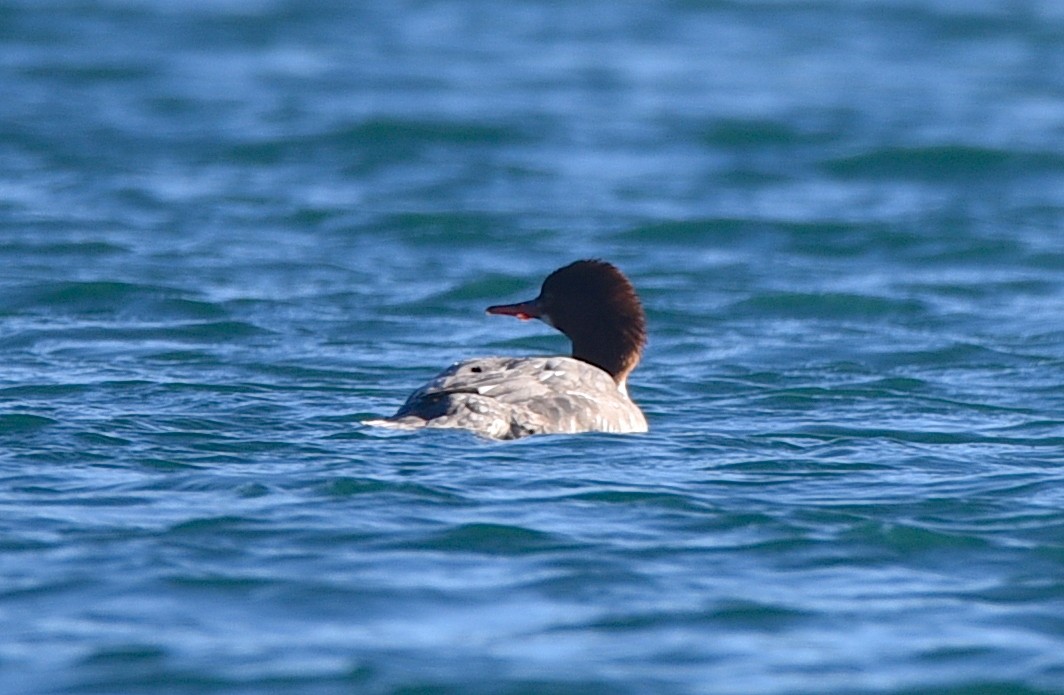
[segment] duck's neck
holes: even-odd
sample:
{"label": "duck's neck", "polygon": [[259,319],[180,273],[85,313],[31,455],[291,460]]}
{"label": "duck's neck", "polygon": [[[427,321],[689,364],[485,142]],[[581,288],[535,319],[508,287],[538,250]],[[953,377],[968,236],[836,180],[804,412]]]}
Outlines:
{"label": "duck's neck", "polygon": [[623,331],[597,331],[590,335],[572,337],[572,357],[596,366],[609,373],[622,391],[626,393],[626,383],[628,375],[637,365],[641,357],[642,344],[633,336],[626,336]]}

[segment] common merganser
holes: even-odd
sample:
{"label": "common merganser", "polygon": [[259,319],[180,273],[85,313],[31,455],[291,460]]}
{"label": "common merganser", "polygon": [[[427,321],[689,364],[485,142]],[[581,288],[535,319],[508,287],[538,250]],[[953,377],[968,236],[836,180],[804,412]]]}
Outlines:
{"label": "common merganser", "polygon": [[514,316],[522,320],[537,318],[571,338],[572,357],[481,357],[454,364],[412,394],[393,417],[365,422],[371,425],[405,429],[432,428],[461,428],[494,439],[514,439],[533,434],[597,431],[623,433],[648,431],[646,419],[627,393],[627,376],[637,366],[646,342],[646,324],[643,308],[632,284],[615,266],[600,260],[581,260],[554,271],[545,280],[536,299],[520,303],[487,307],[487,313]]}

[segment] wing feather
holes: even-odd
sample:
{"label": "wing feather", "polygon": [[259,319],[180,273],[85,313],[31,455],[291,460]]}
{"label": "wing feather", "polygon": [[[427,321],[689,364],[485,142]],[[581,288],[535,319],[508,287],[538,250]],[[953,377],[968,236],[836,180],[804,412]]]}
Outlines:
{"label": "wing feather", "polygon": [[455,427],[469,429],[490,437],[508,439],[539,433],[571,433],[587,431],[638,432],[646,431],[646,422],[638,408],[632,403],[605,371],[584,362],[566,357],[524,358],[487,357],[474,359],[454,364],[412,394],[392,418],[372,423],[404,428],[433,427]]}

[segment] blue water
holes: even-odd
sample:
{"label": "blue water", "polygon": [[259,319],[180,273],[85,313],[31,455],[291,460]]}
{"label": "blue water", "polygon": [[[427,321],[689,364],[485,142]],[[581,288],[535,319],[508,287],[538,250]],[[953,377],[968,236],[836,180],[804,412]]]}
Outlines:
{"label": "blue water", "polygon": [[[1051,0],[539,1],[3,0],[0,13],[0,690],[6,694],[227,693],[542,693],[1027,695],[1064,692],[1064,5]],[[479,355],[561,353],[566,342],[547,327],[483,315],[485,305],[530,297],[549,271],[580,257],[603,257],[621,266],[644,296],[651,344],[629,387],[650,420],[650,434],[559,436],[492,444],[460,432],[397,433],[363,427],[361,420],[392,413],[412,389],[454,360]]]}

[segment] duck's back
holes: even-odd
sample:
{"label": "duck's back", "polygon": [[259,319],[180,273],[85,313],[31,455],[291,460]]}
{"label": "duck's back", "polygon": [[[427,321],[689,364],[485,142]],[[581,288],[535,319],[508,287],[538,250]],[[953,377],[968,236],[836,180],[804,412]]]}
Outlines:
{"label": "duck's back", "polygon": [[647,423],[642,413],[606,372],[590,364],[568,357],[513,358],[487,357],[454,364],[411,395],[395,416],[371,424],[411,429],[424,427],[468,429],[484,436],[500,439],[511,439],[533,434],[597,431],[624,433],[647,431]]}

